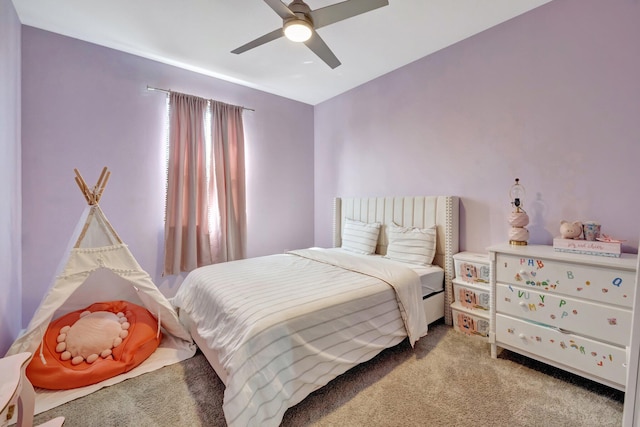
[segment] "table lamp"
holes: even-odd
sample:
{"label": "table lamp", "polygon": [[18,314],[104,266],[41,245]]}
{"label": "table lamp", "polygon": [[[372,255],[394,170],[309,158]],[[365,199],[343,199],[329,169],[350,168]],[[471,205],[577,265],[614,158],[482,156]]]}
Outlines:
{"label": "table lamp", "polygon": [[509,243],[512,245],[526,245],[529,237],[529,233],[525,226],[529,224],[529,217],[522,207],[523,205],[525,194],[525,189],[519,182],[519,178],[515,178],[515,183],[510,190],[511,203],[514,209],[509,216],[509,223],[512,227],[509,231]]}

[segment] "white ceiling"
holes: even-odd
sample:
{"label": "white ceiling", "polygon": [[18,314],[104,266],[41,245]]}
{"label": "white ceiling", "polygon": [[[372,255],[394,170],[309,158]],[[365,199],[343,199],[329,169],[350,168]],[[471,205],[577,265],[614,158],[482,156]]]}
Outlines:
{"label": "white ceiling", "polygon": [[[389,5],[320,29],[318,32],[343,64],[333,70],[302,44],[297,44],[282,38],[238,55],[230,51],[283,25],[280,17],[261,0],[12,0],[21,23],[191,70],[313,105],[321,102],[541,5],[552,0],[389,0]],[[313,9],[335,4],[340,0],[307,0],[307,4]]]}

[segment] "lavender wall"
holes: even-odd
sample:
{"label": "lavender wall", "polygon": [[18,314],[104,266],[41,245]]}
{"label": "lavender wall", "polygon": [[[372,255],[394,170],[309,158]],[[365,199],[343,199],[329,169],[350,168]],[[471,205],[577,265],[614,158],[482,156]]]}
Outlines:
{"label": "lavender wall", "polygon": [[487,246],[508,240],[507,216],[511,210],[508,190],[518,176],[528,192],[525,207],[531,218],[531,243],[550,244],[562,220],[600,220],[605,233],[628,240],[623,250],[637,253],[639,229],[640,137],[640,48],[640,1],[557,0],[316,106],[315,111],[315,245],[330,246],[331,217],[328,208],[333,197],[355,195],[388,195],[451,194],[461,196],[461,250],[484,251]]}
{"label": "lavender wall", "polygon": [[255,90],[113,50],[29,27],[24,26],[22,34],[23,176],[23,296],[23,322],[28,322],[50,283],[75,225],[86,204],[75,184],[73,169],[78,168],[90,186],[95,183],[103,166],[108,166],[113,173],[100,203],[108,218],[144,269],[148,271],[162,292],[169,296],[174,295],[183,276],[161,278],[165,179],[164,146],[165,94],[145,90],[147,85],[189,93],[255,109],[244,114],[246,139],[248,218],[248,256],[253,257],[313,245],[313,107]]}
{"label": "lavender wall", "polygon": [[11,0],[0,0],[0,85],[2,89],[0,97],[0,167],[0,239],[0,357],[4,354],[21,329],[21,195],[20,191],[21,185],[20,177],[21,169],[20,129],[21,117],[20,84],[21,80],[20,51],[21,38],[19,21]]}

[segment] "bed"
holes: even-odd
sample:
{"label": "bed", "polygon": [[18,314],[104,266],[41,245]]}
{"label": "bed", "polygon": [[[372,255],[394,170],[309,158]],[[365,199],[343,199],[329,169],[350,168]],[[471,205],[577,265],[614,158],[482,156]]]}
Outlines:
{"label": "bed", "polygon": [[[423,197],[349,198],[334,199],[334,248],[312,248],[199,268],[188,274],[172,302],[179,312],[179,317],[225,385],[223,408],[228,426],[278,426],[287,409],[347,370],[408,338],[412,345],[428,332],[428,324],[443,317],[451,325],[451,314],[447,308],[452,294],[453,256],[458,250],[458,198],[453,196],[429,196]],[[420,267],[386,258],[390,233],[400,227],[435,230],[435,247],[432,268]],[[364,255],[346,249],[345,228],[355,222],[371,225],[379,223],[379,233],[373,245],[375,253]]]}

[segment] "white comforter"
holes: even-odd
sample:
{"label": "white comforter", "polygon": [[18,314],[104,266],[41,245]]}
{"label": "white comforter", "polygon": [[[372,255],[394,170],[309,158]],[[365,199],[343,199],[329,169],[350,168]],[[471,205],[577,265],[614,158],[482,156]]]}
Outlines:
{"label": "white comforter", "polygon": [[408,335],[412,344],[428,331],[420,293],[420,282],[417,274],[408,268],[328,250],[308,249],[283,254],[225,263],[198,269],[189,274],[172,302],[195,322],[198,333],[212,349],[218,352],[220,361],[227,373],[223,409],[229,426],[278,426],[287,409],[350,368],[373,357],[383,349],[398,343]]}

